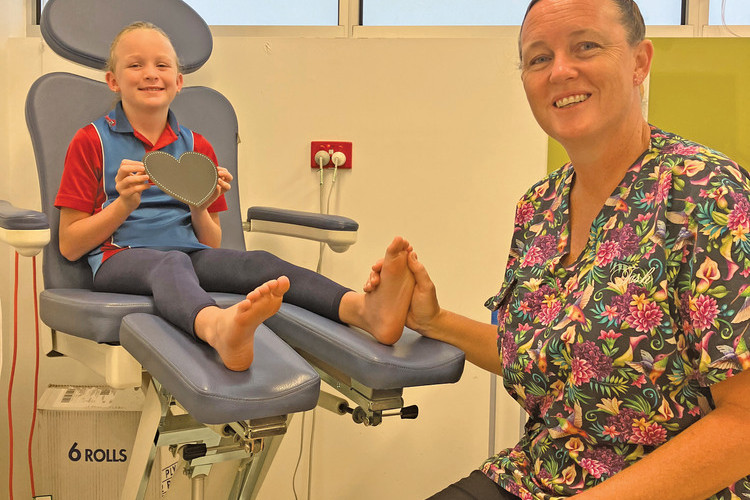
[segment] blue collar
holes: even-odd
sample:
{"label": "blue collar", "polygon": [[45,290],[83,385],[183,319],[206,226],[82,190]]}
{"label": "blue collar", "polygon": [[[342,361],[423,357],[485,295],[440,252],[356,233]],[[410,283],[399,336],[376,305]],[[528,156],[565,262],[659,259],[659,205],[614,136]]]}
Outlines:
{"label": "blue collar", "polygon": [[[106,117],[107,123],[112,131],[120,133],[134,133],[134,130],[127,117],[122,107],[122,102],[118,101],[115,107]],[[179,125],[174,114],[170,109],[168,112],[168,123],[170,127],[177,136],[179,133]]]}

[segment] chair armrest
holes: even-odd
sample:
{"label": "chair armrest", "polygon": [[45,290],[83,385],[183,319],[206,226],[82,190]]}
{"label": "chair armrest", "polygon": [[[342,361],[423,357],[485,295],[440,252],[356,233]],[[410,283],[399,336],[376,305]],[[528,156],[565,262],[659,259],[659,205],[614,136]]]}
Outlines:
{"label": "chair armrest", "polygon": [[347,217],[266,207],[250,207],[247,213],[247,221],[244,226],[246,231],[260,232],[290,236],[313,240],[328,244],[333,251],[341,253],[345,251],[356,242],[358,227],[358,223]]}
{"label": "chair armrest", "polygon": [[32,210],[18,208],[4,200],[0,200],[0,241],[7,243],[14,247],[19,254],[26,256],[32,256],[38,254],[44,246],[48,245],[50,238],[49,223],[45,213]]}

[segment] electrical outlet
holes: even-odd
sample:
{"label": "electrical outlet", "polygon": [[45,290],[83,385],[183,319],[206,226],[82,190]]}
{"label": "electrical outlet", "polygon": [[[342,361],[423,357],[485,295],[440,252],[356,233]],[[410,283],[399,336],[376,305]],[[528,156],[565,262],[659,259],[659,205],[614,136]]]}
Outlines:
{"label": "electrical outlet", "polygon": [[[337,152],[342,152],[346,157],[346,161],[337,168],[342,169],[352,169],[352,142],[340,141],[311,141],[311,153],[310,155],[312,168],[320,168],[315,160],[315,156],[318,151],[325,151],[332,155]],[[333,163],[329,162],[324,168],[328,169],[334,167]]]}

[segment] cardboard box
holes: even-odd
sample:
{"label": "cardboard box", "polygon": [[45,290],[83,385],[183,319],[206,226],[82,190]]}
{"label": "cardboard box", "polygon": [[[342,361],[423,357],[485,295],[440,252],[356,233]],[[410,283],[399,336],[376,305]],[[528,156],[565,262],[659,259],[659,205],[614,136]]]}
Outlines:
{"label": "cardboard box", "polygon": [[[38,405],[33,455],[35,488],[38,495],[50,495],[53,500],[87,500],[118,499],[124,482],[144,400],[143,392],[134,390],[115,390],[107,387],[89,386],[51,386],[43,392]],[[152,474],[148,485],[146,499],[158,500],[161,496],[160,478],[163,474]],[[156,467],[161,468],[159,458],[162,454],[157,453]]]}
{"label": "cardboard box", "polygon": [[[122,490],[144,400],[143,392],[134,390],[115,390],[105,386],[50,386],[44,392],[38,404],[33,456],[35,483],[37,499],[49,495],[51,500],[117,500]],[[173,500],[191,498],[191,481],[183,472],[184,463],[170,452],[169,447],[160,447],[157,452],[146,494],[146,500]],[[239,461],[230,461],[214,465],[205,482],[205,498],[227,498],[233,483]]]}

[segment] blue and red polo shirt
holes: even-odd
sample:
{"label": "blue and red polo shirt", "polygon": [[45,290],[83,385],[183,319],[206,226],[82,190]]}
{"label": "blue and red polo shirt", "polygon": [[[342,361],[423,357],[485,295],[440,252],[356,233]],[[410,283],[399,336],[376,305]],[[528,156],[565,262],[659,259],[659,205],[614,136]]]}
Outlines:
{"label": "blue and red polo shirt", "polygon": [[[167,127],[154,145],[131,126],[119,102],[116,107],[107,115],[79,130],[71,141],[66,157],[61,183],[55,202],[57,208],[66,207],[94,215],[114,201],[119,195],[115,187],[115,177],[123,159],[141,161],[147,152],[161,150],[178,158],[185,152],[192,151],[204,154],[218,164],[213,147],[203,136],[179,125],[173,113],[169,111]],[[118,251],[127,248],[145,247],[154,249],[189,251],[208,247],[198,241],[192,226],[189,206],[173,198],[154,185],[141,193],[141,203],[107,241],[89,253],[88,261],[95,274],[103,261]],[[223,195],[208,208],[211,213],[228,209]]]}

